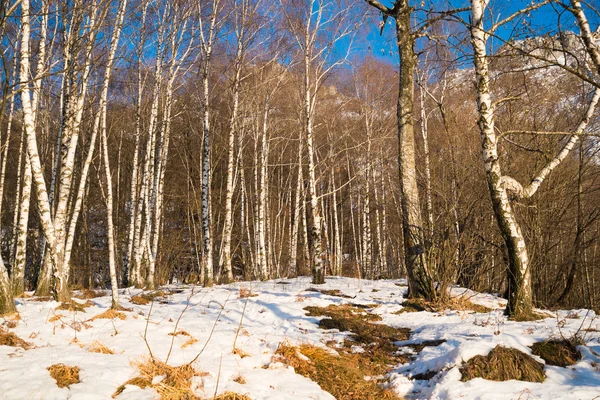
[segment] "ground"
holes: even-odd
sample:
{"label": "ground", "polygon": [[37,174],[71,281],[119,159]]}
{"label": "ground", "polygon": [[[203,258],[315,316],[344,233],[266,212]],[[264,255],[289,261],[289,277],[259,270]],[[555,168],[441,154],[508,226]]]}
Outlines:
{"label": "ground", "polygon": [[[90,304],[84,310],[59,310],[57,302],[32,298],[17,299],[20,319],[10,317],[0,318],[4,334],[11,332],[33,345],[28,349],[0,344],[0,399],[134,399],[152,399],[160,397],[156,389],[165,375],[152,378],[153,387],[141,388],[132,384],[122,385],[141,374],[135,363],[147,361],[149,356],[175,367],[192,361],[197,374],[191,378],[191,390],[200,398],[211,399],[221,393],[234,392],[252,399],[333,399],[317,383],[298,374],[275,354],[281,345],[317,345],[334,354],[350,334],[336,329],[325,330],[318,327],[321,316],[308,316],[305,307],[350,304],[366,307],[365,313],[379,315],[372,323],[411,329],[410,339],[394,343],[408,361],[389,368],[388,374],[376,378],[400,397],[419,399],[594,399],[600,394],[600,321],[591,310],[547,311],[547,318],[529,322],[508,321],[502,314],[504,300],[493,295],[474,293],[457,287],[452,290],[452,296],[462,296],[477,304],[489,307],[491,311],[481,312],[462,310],[400,312],[407,290],[404,280],[373,281],[330,277],[314,292],[310,278],[240,283],[206,288],[178,285],[163,288],[164,295],[140,298],[138,289],[120,290],[120,303],[126,310],[108,316],[113,318],[92,318],[107,311],[111,303],[109,296],[73,301]],[[462,383],[460,365],[475,356],[487,354],[499,344],[532,355],[530,345],[551,338],[571,338],[575,333],[580,337],[581,360],[569,367],[544,365],[546,380],[542,383],[515,381],[495,382],[477,378]],[[56,364],[78,367],[80,381],[61,388],[47,369]],[[363,351],[364,344],[351,348],[357,352]]]}

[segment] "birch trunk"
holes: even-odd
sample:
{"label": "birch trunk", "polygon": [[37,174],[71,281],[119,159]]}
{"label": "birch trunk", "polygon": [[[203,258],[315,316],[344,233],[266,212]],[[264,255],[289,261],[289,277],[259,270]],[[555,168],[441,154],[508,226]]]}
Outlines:
{"label": "birch trunk", "polygon": [[[201,205],[202,221],[203,247],[202,272],[204,276],[204,286],[208,287],[213,285],[213,252],[212,229],[211,207],[210,203],[211,199],[211,153],[210,142],[211,138],[210,121],[210,106],[209,79],[211,59],[214,43],[219,0],[213,0],[207,36],[201,28],[201,36],[203,56],[202,85],[203,135],[202,139],[203,143],[202,172],[202,201]],[[202,17],[200,17],[200,21],[202,26]]]}
{"label": "birch trunk", "polygon": [[[223,240],[220,264],[221,271],[224,276],[223,278],[226,284],[233,281],[232,267],[231,262],[231,243],[233,220],[233,202],[234,180],[234,160],[237,124],[237,118],[239,102],[240,79],[243,61],[244,51],[245,8],[242,8],[242,21],[240,29],[237,33],[237,48],[236,57],[234,62],[235,66],[233,81],[233,95],[232,114],[230,119],[228,137],[228,150],[227,173],[225,208],[225,216],[223,230]],[[245,3],[241,6],[245,7]]]}
{"label": "birch trunk", "polygon": [[[29,159],[36,190],[38,211],[43,233],[48,244],[54,284],[52,289],[55,300],[63,302],[69,300],[69,294],[66,281],[64,281],[60,254],[57,248],[53,222],[51,216],[48,195],[38,152],[30,87],[25,83],[21,94],[21,99],[23,114],[23,118],[26,134],[26,141]],[[21,4],[22,10],[22,15],[21,19],[22,27],[21,46],[20,50],[21,56],[20,79],[23,82],[29,82],[29,55],[30,23],[29,0],[23,0]]]}

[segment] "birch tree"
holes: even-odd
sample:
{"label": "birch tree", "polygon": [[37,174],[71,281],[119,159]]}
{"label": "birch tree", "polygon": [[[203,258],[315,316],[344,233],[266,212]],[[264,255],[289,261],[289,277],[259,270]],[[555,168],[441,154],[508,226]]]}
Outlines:
{"label": "birch tree", "polygon": [[289,26],[295,42],[299,49],[303,68],[303,84],[302,91],[304,134],[307,158],[308,200],[310,219],[307,229],[311,248],[311,260],[313,283],[322,284],[325,280],[322,255],[322,213],[319,202],[317,175],[317,154],[315,142],[315,117],[319,89],[332,70],[345,62],[350,50],[350,44],[346,49],[346,55],[336,59],[328,59],[335,44],[347,39],[351,39],[355,26],[347,7],[328,0],[307,0],[300,11],[300,15],[292,15],[290,7],[282,2],[282,6]]}
{"label": "birch tree", "polygon": [[204,286],[212,286],[214,281],[213,274],[213,255],[212,222],[210,206],[211,196],[211,135],[210,118],[211,114],[210,89],[210,77],[212,56],[215,44],[218,27],[220,23],[218,16],[221,10],[222,0],[212,0],[209,4],[199,4],[198,12],[200,31],[200,49],[202,60],[201,70],[202,80],[201,104],[202,110],[202,187],[202,201],[201,205],[203,249],[202,270]]}
{"label": "birch tree", "polygon": [[[559,166],[576,144],[580,136],[584,134],[593,115],[600,97],[600,89],[596,88],[593,94],[582,119],[560,151],[531,179],[530,183],[524,186],[513,177],[503,173],[499,153],[499,138],[496,133],[495,120],[495,112],[497,104],[492,101],[492,88],[489,65],[488,39],[498,28],[524,14],[528,13],[549,3],[549,1],[542,1],[520,10],[504,19],[487,26],[485,17],[489,4],[488,0],[471,0],[472,21],[470,25],[471,43],[473,48],[477,91],[478,124],[481,136],[483,162],[495,217],[508,253],[508,302],[505,313],[516,319],[527,319],[533,317],[533,298],[531,278],[531,263],[522,229],[516,217],[511,199],[522,199],[531,198],[538,190],[546,178]],[[515,134],[519,131],[504,131],[501,135]],[[543,132],[522,132],[520,133],[543,134]]]}

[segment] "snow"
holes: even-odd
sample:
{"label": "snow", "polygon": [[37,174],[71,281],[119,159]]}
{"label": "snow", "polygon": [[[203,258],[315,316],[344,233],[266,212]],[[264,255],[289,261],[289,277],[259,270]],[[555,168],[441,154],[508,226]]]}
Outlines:
{"label": "snow", "polygon": [[[447,340],[440,345],[425,347],[420,353],[406,346],[398,350],[415,358],[410,363],[396,366],[388,375],[390,385],[399,395],[416,399],[556,399],[561,398],[592,399],[600,395],[600,322],[591,310],[559,311],[540,321],[526,322],[507,321],[502,312],[505,301],[493,295],[476,293],[458,288],[453,289],[453,295],[466,295],[473,302],[493,308],[488,314],[467,311],[419,312],[398,314],[407,291],[406,282],[401,280],[372,281],[330,277],[319,289],[337,289],[352,298],[343,298],[305,290],[311,287],[310,278],[240,283],[207,288],[180,285],[168,287],[179,292],[168,296],[165,301],[146,305],[136,305],[129,302],[130,297],[141,292],[136,289],[120,290],[121,305],[130,309],[125,320],[89,319],[110,308],[110,297],[95,298],[85,314],[56,310],[57,303],[19,299],[17,307],[22,319],[11,331],[37,346],[29,350],[0,345],[0,399],[110,399],[117,387],[138,374],[133,363],[149,355],[148,347],[154,356],[164,361],[170,352],[169,365],[179,365],[197,358],[194,368],[207,374],[192,381],[198,395],[206,398],[228,391],[245,394],[254,399],[334,399],[314,382],[295,373],[292,367],[271,360],[280,343],[325,345],[329,341],[341,342],[348,334],[318,329],[318,317],[307,317],[303,307],[346,303],[379,305],[371,311],[380,315],[384,324],[412,329],[409,341],[396,343],[400,346],[434,340]],[[486,354],[498,344],[516,348],[531,355],[530,345],[550,337],[569,337],[577,332],[584,335],[585,346],[579,346],[583,359],[569,368],[546,366],[547,379],[543,384],[517,381],[493,382],[481,379],[460,383],[459,365],[473,356]],[[45,368],[56,363],[79,366],[81,383],[59,389]],[[128,385],[116,399],[153,399],[158,395],[151,389]],[[90,353],[87,348],[96,340],[114,350],[115,354]],[[249,355],[243,358],[231,352],[243,312],[243,317],[236,347]],[[182,346],[191,338],[184,335],[173,336],[168,333],[184,330],[197,340],[193,345]],[[432,371],[436,374],[429,380],[413,380],[414,376]],[[240,288],[250,289],[257,297],[239,298]],[[247,383],[242,385],[233,380],[242,375]],[[365,351],[361,346],[355,346],[353,352]],[[50,322],[51,317],[62,314],[60,319]]]}

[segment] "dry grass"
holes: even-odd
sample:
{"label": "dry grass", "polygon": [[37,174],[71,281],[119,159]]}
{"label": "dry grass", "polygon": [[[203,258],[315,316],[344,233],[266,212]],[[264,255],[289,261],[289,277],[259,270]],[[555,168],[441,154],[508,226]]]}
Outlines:
{"label": "dry grass", "polygon": [[18,321],[20,321],[21,317],[19,313],[17,312],[13,312],[2,315],[2,317],[4,320],[3,325],[10,329],[15,328],[18,326]]}
{"label": "dry grass", "polygon": [[146,305],[154,301],[167,295],[164,291],[158,290],[159,291],[154,291],[146,293],[141,293],[137,295],[131,297],[130,302],[137,305]]}
{"label": "dry grass", "polygon": [[15,347],[20,347],[27,350],[33,347],[33,344],[25,341],[12,332],[6,330],[2,327],[0,327],[0,345]]}
{"label": "dry grass", "polygon": [[240,375],[238,375],[232,380],[235,382],[243,385],[248,383],[244,376]]}
{"label": "dry grass", "polygon": [[249,356],[249,354],[237,347],[232,350],[233,355],[234,354],[240,356],[240,358],[250,357]]}
{"label": "dry grass", "polygon": [[198,340],[196,338],[190,337],[190,339],[185,342],[181,347],[182,349],[190,346],[198,342]]}
{"label": "dry grass", "polygon": [[[191,387],[191,381],[194,376],[203,376],[203,374],[197,372],[190,364],[186,364],[176,367],[171,366],[156,359],[143,359],[133,364],[140,371],[140,376],[129,380],[119,387],[112,397],[114,398],[124,391],[126,385],[135,385],[141,388],[151,387],[157,391],[161,400],[201,400],[201,397],[197,396]],[[153,379],[158,376],[165,376],[159,383],[152,384]]]}
{"label": "dry grass", "polygon": [[56,314],[48,319],[49,322],[54,322],[59,321],[63,318],[65,318],[65,316],[59,313],[60,314]]}
{"label": "dry grass", "polygon": [[352,298],[354,297],[343,294],[339,289],[331,289],[331,290],[312,288],[312,287],[305,290],[307,291],[316,292],[331,296],[345,298]]}
{"label": "dry grass", "polygon": [[126,315],[124,313],[117,311],[113,309],[108,309],[108,310],[91,318],[90,321],[93,321],[99,319],[117,319],[124,320],[126,319]]}
{"label": "dry grass", "polygon": [[347,331],[353,333],[352,338],[357,342],[364,344],[370,344],[374,343],[379,347],[383,347],[384,351],[390,353],[395,350],[394,342],[408,339],[409,335],[409,329],[396,329],[383,324],[375,324],[370,322],[380,321],[382,317],[367,312],[363,309],[350,305],[330,305],[324,308],[322,307],[306,307],[305,310],[309,311],[309,316],[324,316],[328,317],[319,321],[319,327],[326,329],[337,329],[342,332]]}
{"label": "dry grass", "polygon": [[97,291],[89,289],[85,289],[81,291],[79,292],[81,293],[75,293],[74,292],[73,297],[84,300],[101,297],[105,296],[104,292],[100,290]]}
{"label": "dry grass", "polygon": [[488,313],[492,311],[490,308],[471,302],[468,297],[461,296],[438,302],[433,302],[422,299],[411,299],[402,303],[403,308],[394,314],[400,314],[408,312],[419,312],[423,311],[432,312],[441,312],[445,310],[470,311],[481,313]]}
{"label": "dry grass", "polygon": [[280,360],[295,368],[296,373],[305,376],[319,384],[323,390],[327,391],[339,400],[389,400],[398,398],[392,391],[380,388],[375,379],[366,380],[365,378],[381,374],[381,370],[373,363],[367,361],[369,357],[363,354],[342,353],[338,356],[332,354],[324,349],[309,345],[303,345],[299,347],[293,347],[283,343],[276,352],[276,360]]}
{"label": "dry grass", "polygon": [[582,358],[581,354],[576,347],[577,342],[573,343],[570,341],[565,339],[555,340],[548,340],[541,342],[534,343],[531,347],[534,354],[542,358],[547,364],[556,366],[565,367],[576,363]]}
{"label": "dry grass", "polygon": [[[382,320],[379,316],[366,312],[364,308],[353,305],[330,305],[326,307],[305,307],[311,316],[326,316],[318,323],[322,329],[334,329],[351,332],[350,340],[346,340],[341,348],[336,348],[338,355],[333,355],[325,349],[309,345],[303,345],[297,348],[283,343],[275,354],[283,361],[294,367],[296,372],[313,380],[339,400],[357,400],[398,399],[391,391],[382,389],[372,377],[382,376],[399,363],[409,361],[405,356],[397,354],[394,342],[409,338],[409,329],[396,329],[386,325],[373,323]],[[362,343],[364,352],[354,353],[351,346]]]}
{"label": "dry grass", "polygon": [[254,293],[253,293],[251,289],[249,288],[244,287],[240,287],[239,296],[240,300],[242,298],[256,297],[259,295]]}
{"label": "dry grass", "polygon": [[105,354],[115,354],[115,351],[111,349],[99,341],[94,341],[88,346],[88,350],[89,352]]}
{"label": "dry grass", "polygon": [[226,392],[222,394],[212,398],[215,400],[252,400],[251,398],[246,395],[236,393],[232,392]]}
{"label": "dry grass", "polygon": [[462,376],[461,381],[467,381],[476,378],[483,378],[488,380],[497,381],[517,380],[533,382],[542,382],[546,379],[542,364],[537,361],[530,356],[515,349],[501,346],[497,346],[486,356],[475,356],[464,364],[460,369]]}
{"label": "dry grass", "polygon": [[183,330],[180,330],[176,332],[172,332],[167,335],[171,336],[175,336],[176,337],[181,335],[182,336],[186,336],[191,337],[191,336],[187,331]]}
{"label": "dry grass", "polygon": [[76,301],[73,301],[62,303],[55,309],[57,310],[63,310],[73,312],[86,312],[85,308],[89,307],[94,305],[95,304],[88,300],[84,303],[80,303]]}
{"label": "dry grass", "polygon": [[58,387],[62,388],[64,387],[68,387],[73,384],[76,384],[80,382],[79,377],[80,368],[76,366],[69,366],[62,364],[54,364],[46,369],[50,372],[51,377],[55,379]]}

